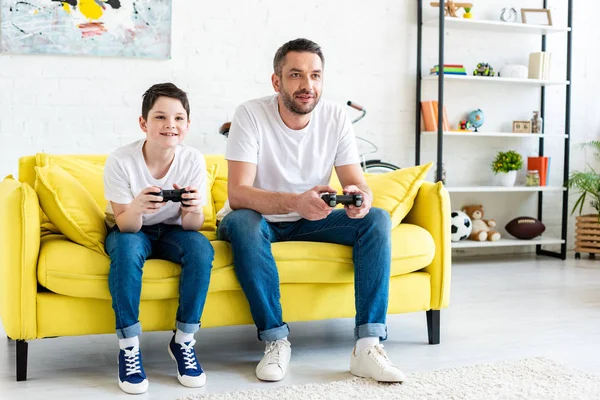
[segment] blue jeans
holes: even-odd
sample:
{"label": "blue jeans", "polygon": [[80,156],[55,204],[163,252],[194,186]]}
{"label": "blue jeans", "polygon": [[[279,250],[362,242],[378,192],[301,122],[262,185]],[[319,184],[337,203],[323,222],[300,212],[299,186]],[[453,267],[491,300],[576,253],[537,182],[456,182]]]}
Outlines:
{"label": "blue jeans", "polygon": [[378,337],[382,340],[387,339],[386,317],[388,301],[391,257],[391,227],[389,214],[382,209],[374,208],[362,219],[349,219],[344,210],[334,210],[327,218],[317,221],[311,221],[303,219],[293,222],[267,222],[260,213],[246,209],[235,210],[226,215],[219,225],[218,233],[219,239],[229,241],[232,247],[236,274],[242,288],[248,300],[253,318],[258,330],[258,340],[271,341],[280,339],[289,335],[289,326],[283,322],[280,300],[279,279],[276,264],[271,251],[271,243],[286,241],[306,241],[334,243],[353,246],[354,277],[355,289],[355,338],[370,337]]}
{"label": "blue jeans", "polygon": [[142,282],[142,272],[145,261],[151,258],[168,260],[181,265],[181,272],[179,282],[179,304],[176,316],[176,328],[186,333],[194,333],[200,328],[200,319],[206,299],[214,254],[214,250],[209,240],[197,231],[185,231],[180,225],[157,224],[143,227],[136,233],[121,233],[116,226],[108,234],[105,243],[105,248],[111,259],[109,278],[109,288],[112,298],[112,305],[116,319],[116,333],[119,338],[127,338],[140,335],[142,330],[138,319]]}

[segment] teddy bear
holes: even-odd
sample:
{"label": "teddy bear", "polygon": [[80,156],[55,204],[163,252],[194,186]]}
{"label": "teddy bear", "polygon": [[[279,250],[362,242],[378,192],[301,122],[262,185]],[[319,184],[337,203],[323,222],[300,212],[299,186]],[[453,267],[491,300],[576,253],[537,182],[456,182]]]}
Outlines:
{"label": "teddy bear", "polygon": [[494,228],[496,226],[496,222],[492,219],[483,219],[484,215],[484,209],[482,205],[469,205],[463,207],[462,211],[470,217],[472,222],[472,232],[469,238],[470,240],[481,241],[496,241],[500,239],[501,235],[500,233],[490,228]]}

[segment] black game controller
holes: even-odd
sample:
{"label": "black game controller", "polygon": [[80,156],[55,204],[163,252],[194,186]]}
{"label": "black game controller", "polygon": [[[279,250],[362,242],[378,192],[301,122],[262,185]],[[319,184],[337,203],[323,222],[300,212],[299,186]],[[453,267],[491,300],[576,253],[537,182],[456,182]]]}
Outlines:
{"label": "black game controller", "polygon": [[357,194],[339,195],[335,193],[322,193],[321,197],[330,207],[334,207],[338,204],[349,205],[353,205],[357,207],[362,206],[363,199],[361,194]]}
{"label": "black game controller", "polygon": [[[182,194],[185,193],[189,193],[187,190],[183,189],[162,189],[160,190],[162,191],[158,192],[148,193],[150,194],[163,197],[162,203],[163,202],[171,201],[176,202],[180,202],[182,201]],[[183,203],[182,203],[182,206],[189,206]]]}

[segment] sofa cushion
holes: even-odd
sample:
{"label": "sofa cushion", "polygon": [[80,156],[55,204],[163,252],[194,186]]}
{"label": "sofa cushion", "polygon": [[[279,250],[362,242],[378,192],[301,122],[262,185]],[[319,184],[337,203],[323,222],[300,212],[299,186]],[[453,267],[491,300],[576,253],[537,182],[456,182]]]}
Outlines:
{"label": "sofa cushion", "polygon": [[106,226],[104,220],[104,213],[90,194],[80,182],[62,168],[55,164],[49,164],[44,167],[35,167],[36,173],[35,191],[38,195],[41,207],[52,223],[66,236],[72,241],[105,255],[104,243],[106,232]]}
{"label": "sofa cushion", "polygon": [[[85,247],[69,241],[63,235],[50,235],[42,238],[38,270],[38,279],[40,284],[53,292],[69,296],[105,299],[111,299],[108,287],[109,258]],[[272,249],[278,268],[281,283],[344,283],[353,282],[352,247],[328,243],[284,242],[272,244]],[[391,276],[406,274],[423,268],[430,264],[435,252],[435,245],[429,232],[415,225],[401,224],[392,231],[392,257]],[[142,300],[154,299],[177,298],[179,281],[180,267],[172,262],[161,260],[148,260],[144,267]],[[211,242],[215,252],[209,292],[241,290],[233,268],[233,259],[229,243],[215,240]]]}

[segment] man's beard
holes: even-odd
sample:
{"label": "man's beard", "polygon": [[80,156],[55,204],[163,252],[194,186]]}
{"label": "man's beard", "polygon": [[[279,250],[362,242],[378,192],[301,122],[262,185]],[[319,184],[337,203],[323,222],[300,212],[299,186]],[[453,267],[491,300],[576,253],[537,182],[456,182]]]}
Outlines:
{"label": "man's beard", "polygon": [[[320,98],[317,98],[314,93],[309,92],[305,90],[298,91],[291,96],[283,89],[278,93],[280,93],[284,106],[290,111],[296,114],[303,115],[311,113],[319,102]],[[294,99],[296,95],[304,95],[309,95],[314,96],[314,103],[305,105],[309,108],[300,108],[295,104]]]}

